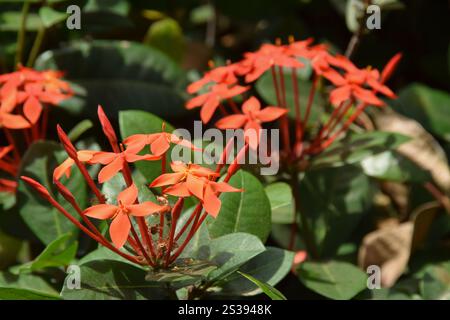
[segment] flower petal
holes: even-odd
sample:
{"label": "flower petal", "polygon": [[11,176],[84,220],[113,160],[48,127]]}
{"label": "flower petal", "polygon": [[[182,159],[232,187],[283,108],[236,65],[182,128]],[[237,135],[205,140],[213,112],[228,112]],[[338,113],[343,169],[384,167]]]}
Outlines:
{"label": "flower petal", "polygon": [[251,97],[243,103],[242,108],[242,112],[243,110],[244,114],[256,113],[257,112],[261,109],[261,105],[258,99],[252,96],[253,97]]}
{"label": "flower petal", "polygon": [[124,244],[125,244],[129,234],[131,226],[131,223],[128,215],[121,213],[116,216],[116,217],[112,222],[110,226],[109,231],[111,238],[112,241],[117,248],[122,248]]}
{"label": "flower petal", "polygon": [[227,116],[216,122],[215,126],[220,129],[236,129],[240,128],[245,125],[246,122],[248,118],[246,115],[240,114],[237,114],[233,115]]}
{"label": "flower petal", "polygon": [[146,216],[162,210],[162,209],[165,208],[150,201],[149,201],[139,204],[137,204],[129,206],[128,209],[130,210],[130,214],[134,216]]}
{"label": "flower petal", "polygon": [[26,118],[33,124],[35,124],[38,120],[39,119],[42,112],[43,108],[41,104],[37,98],[33,96],[30,96],[26,101],[23,107],[23,111]]}
{"label": "flower petal", "polygon": [[84,210],[83,214],[89,217],[90,217],[102,220],[108,219],[112,218],[118,209],[117,206],[112,205],[108,204],[100,204],[88,208]]}
{"label": "flower petal", "polygon": [[188,190],[186,182],[180,182],[169,187],[164,190],[164,193],[167,194],[179,197],[189,197],[192,195]]}
{"label": "flower petal", "polygon": [[288,111],[287,109],[276,107],[269,106],[261,110],[256,116],[261,122],[270,122],[275,120],[286,114]]}
{"label": "flower petal", "polygon": [[150,185],[151,188],[164,186],[176,184],[182,180],[184,176],[184,173],[180,172],[181,173],[169,173],[163,174],[156,178]]}
{"label": "flower petal", "polygon": [[200,179],[196,178],[192,175],[188,175],[187,179],[186,180],[187,187],[190,193],[191,193],[196,197],[201,200],[203,199],[204,190],[205,182]]}
{"label": "flower petal", "polygon": [[153,155],[161,155],[165,153],[170,147],[170,145],[166,136],[163,132],[162,134],[160,134],[158,138],[151,144],[150,149]]}
{"label": "flower petal", "polygon": [[216,218],[219,213],[221,206],[221,202],[220,200],[210,186],[206,186],[205,191],[203,203],[203,206],[206,212],[215,218]]}
{"label": "flower petal", "polygon": [[122,203],[124,205],[130,205],[134,204],[138,196],[138,190],[135,184],[133,183],[132,185],[120,192],[117,198],[118,202]]}
{"label": "flower petal", "polygon": [[117,174],[123,168],[124,160],[122,157],[116,157],[113,161],[101,169],[98,175],[98,179],[99,183],[103,183],[109,180]]}

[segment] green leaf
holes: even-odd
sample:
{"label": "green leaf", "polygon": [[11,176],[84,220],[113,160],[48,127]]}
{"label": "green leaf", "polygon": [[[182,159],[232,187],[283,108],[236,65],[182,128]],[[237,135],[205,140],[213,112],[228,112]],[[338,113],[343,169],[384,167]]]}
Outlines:
{"label": "green leaf", "polygon": [[327,149],[317,156],[313,157],[310,163],[310,169],[315,169],[325,167],[337,167],[345,165],[357,163],[366,158],[383,152],[389,150],[393,150],[402,144],[410,140],[410,138],[401,134],[391,132],[375,131],[353,134],[352,134],[341,140],[334,143]]}
{"label": "green leaf", "polygon": [[33,290],[33,292],[39,292],[43,294],[53,295],[57,295],[57,292],[45,281],[40,277],[33,275],[29,274],[25,274],[15,275],[9,272],[0,272],[0,288],[11,288],[18,289]]}
{"label": "green leaf", "polygon": [[309,229],[313,231],[314,238],[318,248],[318,254],[322,256],[332,256],[336,251],[339,245],[347,241],[350,236],[358,225],[371,206],[373,194],[373,186],[369,178],[363,174],[360,168],[352,166],[348,166],[343,168],[329,168],[320,170],[308,171],[300,183],[299,192],[300,196],[301,210],[305,216],[308,223]]}
{"label": "green leaf", "polygon": [[108,12],[124,16],[128,15],[130,9],[130,5],[127,1],[119,0],[88,0],[86,4],[85,4],[83,8],[83,12],[87,13],[100,11],[104,12]]}
{"label": "green leaf", "polygon": [[164,19],[157,21],[152,24],[148,30],[144,40],[144,43],[158,49],[163,52],[168,56],[178,63],[181,63],[184,55],[185,43],[183,33],[181,28],[177,21],[171,18],[164,18]]}
{"label": "green leaf", "polygon": [[442,263],[428,266],[425,270],[425,272],[419,284],[421,296],[427,300],[450,300],[450,262],[444,262]]}
{"label": "green leaf", "polygon": [[208,261],[219,267],[208,275],[208,281],[213,282],[222,279],[235,271],[245,263],[265,250],[264,246],[256,236],[244,233],[233,233],[211,240],[209,243],[201,245],[196,252],[192,252],[191,258],[203,261]]}
{"label": "green leaf", "polygon": [[236,188],[244,190],[243,192],[229,193],[225,193],[220,196],[222,204],[218,217],[209,225],[209,230],[212,237],[219,237],[226,234],[237,232],[243,232],[255,235],[259,237],[264,242],[267,238],[270,232],[271,222],[271,216],[270,203],[264,191],[264,188],[258,179],[249,173],[242,170],[240,170],[230,179],[229,184]]}
{"label": "green leaf", "polygon": [[298,272],[298,276],[301,282],[308,288],[328,298],[338,300],[347,300],[352,298],[367,287],[367,275],[362,271],[352,264],[338,261],[320,262],[314,262],[307,261],[299,265]]}
{"label": "green leaf", "polygon": [[[258,93],[264,100],[267,104],[277,106],[278,104],[276,97],[276,91],[273,82],[271,72],[269,71],[264,74],[256,83],[256,89]],[[307,62],[302,60],[302,62],[306,64],[306,67],[301,69],[297,76],[298,80],[298,86],[300,98],[300,108],[302,117],[306,114],[306,110],[311,87],[311,83],[306,80],[309,76],[311,72],[311,68]],[[289,111],[289,117],[293,119],[295,118],[295,97],[294,93],[291,72],[290,68],[283,71],[285,84],[286,98]],[[309,118],[308,125],[313,125],[317,122],[322,111],[323,110],[324,102],[320,94],[316,92],[316,94],[312,104]]]}
{"label": "green leaf", "polygon": [[[17,32],[21,27],[21,12],[10,11],[0,12],[0,32],[9,32],[7,31]],[[38,14],[33,13],[29,13],[27,17],[26,28],[27,31],[36,31],[40,29],[42,25],[42,21]]]}
{"label": "green leaf", "polygon": [[366,158],[361,161],[361,165],[366,175],[379,179],[398,182],[402,183],[407,182],[423,183],[432,179],[431,174],[427,171],[421,168],[408,158],[394,151],[388,151]]}
{"label": "green leaf", "polygon": [[145,281],[146,271],[126,263],[108,260],[94,260],[80,265],[80,271],[81,289],[69,289],[66,282],[70,280],[70,274],[66,279],[61,295],[65,300],[141,300],[168,299],[171,297],[168,291],[160,284]]}
{"label": "green leaf", "polygon": [[32,290],[15,288],[4,288],[0,287],[0,300],[60,300],[61,298],[57,295],[52,295]]}
{"label": "green leaf", "polygon": [[294,201],[290,185],[284,182],[275,182],[265,187],[265,191],[267,195],[270,202],[273,223],[282,223],[287,224],[293,222],[295,218],[295,212]]}
{"label": "green leaf", "polygon": [[234,273],[224,279],[219,285],[222,290],[216,294],[230,296],[253,296],[262,292],[260,287],[244,279],[239,273],[242,272],[255,278],[271,286],[275,286],[279,282],[290,272],[293,263],[294,255],[295,253],[278,248],[272,247],[267,247],[267,249],[241,266],[238,273]]}
{"label": "green leaf", "polygon": [[51,267],[63,267],[68,265],[72,262],[75,257],[77,251],[78,245],[77,241],[73,241],[73,234],[65,234],[60,237],[49,244],[40,255],[30,262],[17,268],[17,272],[30,272],[39,271]]}
{"label": "green leaf", "polygon": [[[166,131],[171,133],[174,129],[172,126],[158,117],[150,113],[137,110],[128,110],[119,112],[119,123],[121,135],[123,139],[135,134],[147,134],[161,132],[163,122],[166,123]],[[161,174],[161,161],[140,161],[135,164],[137,168],[148,181],[151,181]],[[169,165],[171,159],[168,159],[167,164]],[[148,153],[148,149],[144,152]]]}
{"label": "green leaf", "polygon": [[[44,244],[48,244],[59,237],[67,233],[77,234],[77,228],[65,217],[45,200],[40,197],[34,190],[21,180],[19,180],[17,199],[18,203],[18,209],[23,220],[31,230]],[[59,203],[70,212],[75,212],[64,198],[57,193],[52,182],[53,169],[68,157],[59,144],[48,141],[39,141],[30,146],[23,158],[19,172],[19,176],[27,176],[38,181],[46,187],[54,196]],[[73,170],[71,178],[64,182],[67,188],[72,192],[80,207],[85,208],[87,201],[87,193],[85,183],[81,175],[78,170]]]}
{"label": "green leaf", "polygon": [[74,85],[75,96],[62,102],[60,106],[70,113],[86,112],[92,117],[96,117],[97,104],[103,105],[109,114],[114,115],[125,107],[129,108],[146,110],[165,117],[179,116],[186,113],[184,106],[186,79],[185,74],[177,64],[158,50],[138,43],[123,41],[98,40],[91,42],[74,42],[64,48],[44,52],[38,58],[34,67],[40,70],[47,69],[65,70],[67,79]]}
{"label": "green leaf", "polygon": [[414,83],[401,90],[397,99],[392,102],[393,107],[400,113],[417,121],[427,130],[450,143],[450,110],[448,106],[450,105],[450,95],[446,92],[434,89],[418,83]]}
{"label": "green leaf", "polygon": [[45,28],[49,28],[63,21],[65,21],[69,14],[61,12],[55,10],[50,7],[41,7],[39,10],[39,15]]}
{"label": "green leaf", "polygon": [[0,231],[0,270],[2,270],[14,263],[15,263],[20,250],[23,246],[23,242],[16,238],[4,233]]}
{"label": "green leaf", "polygon": [[240,274],[255,284],[269,297],[273,300],[287,300],[285,296],[278,290],[270,285],[255,278],[250,275],[246,274],[242,272],[238,271],[239,275]]}

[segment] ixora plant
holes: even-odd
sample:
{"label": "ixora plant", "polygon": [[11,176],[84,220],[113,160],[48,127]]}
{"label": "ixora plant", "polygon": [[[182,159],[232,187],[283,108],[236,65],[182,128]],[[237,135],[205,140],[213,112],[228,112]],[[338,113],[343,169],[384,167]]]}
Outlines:
{"label": "ixora plant", "polygon": [[[192,94],[202,92],[186,104],[186,109],[201,108],[200,116],[204,123],[210,122],[216,110],[220,110],[221,118],[214,125],[220,129],[236,129],[243,128],[250,145],[250,150],[257,150],[263,123],[278,120],[281,133],[280,161],[281,169],[279,176],[280,181],[288,181],[294,189],[298,188],[303,173],[317,166],[331,164],[337,160],[351,164],[359,156],[350,149],[336,148],[332,150],[334,141],[344,136],[354,123],[359,121],[364,129],[364,124],[359,117],[371,106],[382,107],[386,105],[377,95],[394,98],[395,94],[384,84],[391,75],[401,58],[401,54],[395,55],[381,72],[371,67],[360,69],[344,56],[331,54],[328,47],[322,44],[313,45],[313,38],[297,42],[291,37],[288,45],[281,45],[279,38],[276,44],[264,44],[255,52],[245,53],[243,60],[211,69],[202,78],[188,86],[187,91]],[[272,86],[265,84],[264,89],[256,88],[263,97],[267,97],[267,91],[274,92],[277,107],[269,106],[261,109],[261,102],[253,96],[247,99],[243,96],[256,87],[254,83],[262,77],[270,78]],[[302,230],[301,234],[309,254],[317,258],[319,253],[315,240],[306,217],[307,212],[300,215]],[[388,147],[394,148],[406,140],[388,134],[382,137],[383,133],[378,137],[363,134],[355,138],[361,141],[360,145],[363,149],[375,139],[382,138],[377,142],[382,144],[384,139],[393,139]],[[288,249],[294,250],[298,226],[297,218],[293,218]],[[323,95],[329,98],[331,112],[323,118],[318,118],[319,109],[327,105],[323,100]],[[296,211],[302,213],[298,191],[294,191]],[[300,84],[299,73],[305,73],[302,79],[311,77],[311,85]],[[235,101],[236,96],[243,99],[242,108],[238,108]],[[250,139],[256,132],[256,139]],[[304,256],[303,250],[298,256]],[[266,100],[273,101],[272,96]]]}
{"label": "ixora plant", "polygon": [[[41,71],[37,71],[20,65],[17,71],[0,76],[0,125],[7,140],[8,145],[0,147],[0,170],[11,177],[15,177],[18,171],[21,159],[21,155],[34,141],[46,138],[49,109],[53,106],[57,105],[63,100],[68,98],[72,95],[72,91],[68,83],[59,79],[64,75],[60,72],[51,70]],[[14,193],[18,184],[11,178],[2,178],[0,180],[0,191]]]}

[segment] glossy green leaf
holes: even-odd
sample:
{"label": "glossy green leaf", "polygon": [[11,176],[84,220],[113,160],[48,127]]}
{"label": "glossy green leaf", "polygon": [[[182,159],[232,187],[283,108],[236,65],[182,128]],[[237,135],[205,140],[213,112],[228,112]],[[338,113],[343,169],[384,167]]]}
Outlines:
{"label": "glossy green leaf", "polygon": [[[27,290],[31,290],[33,294],[37,295],[39,294],[43,296],[54,296],[58,297],[58,293],[45,281],[40,277],[35,275],[29,274],[25,274],[15,275],[9,272],[0,272],[0,288],[2,288],[5,295],[3,297],[4,299],[7,293],[11,299],[15,296],[18,299],[21,295],[24,300],[25,296]],[[17,290],[10,291],[4,290],[8,288]],[[25,290],[23,291],[16,291],[18,290]],[[35,298],[40,299],[39,296]]]}
{"label": "glossy green leaf", "polygon": [[61,295],[64,299],[71,300],[141,300],[167,299],[170,298],[169,292],[160,284],[145,281],[146,271],[126,263],[108,260],[94,260],[80,265],[80,281],[81,279],[80,289],[71,289],[66,285],[72,275],[67,276]]}
{"label": "glossy green leaf", "polygon": [[289,251],[274,247],[267,247],[265,251],[259,254],[247,262],[239,268],[239,272],[234,273],[224,279],[219,285],[221,287],[221,291],[216,294],[220,295],[233,296],[239,295],[248,296],[253,296],[262,292],[261,287],[244,279],[240,273],[241,272],[253,277],[266,284],[271,286],[275,286],[280,281],[290,272],[293,263],[294,253]]}
{"label": "glossy green leaf", "polygon": [[283,182],[275,182],[265,187],[265,191],[270,202],[272,215],[272,222],[277,223],[292,223],[295,218],[295,211],[294,200],[291,187],[287,183]]}
{"label": "glossy green leaf", "polygon": [[401,134],[391,132],[375,131],[353,134],[352,134],[343,139],[336,142],[323,152],[311,159],[310,168],[313,169],[324,167],[337,167],[356,163],[366,158],[383,152],[389,150],[393,150],[402,144],[410,140],[410,138]]}
{"label": "glossy green leaf", "polygon": [[299,191],[300,195],[301,211],[305,215],[309,228],[312,232],[318,248],[318,255],[330,257],[335,253],[339,245],[347,241],[350,236],[358,225],[371,206],[374,189],[370,179],[364,174],[360,168],[351,166],[347,166],[343,168],[329,168],[320,170],[308,171],[300,183]]}
{"label": "glossy green leaf", "polygon": [[71,141],[75,141],[87,131],[93,127],[93,123],[91,120],[87,119],[80,122],[74,127],[72,128],[68,134],[68,136]]}
{"label": "glossy green leaf", "polygon": [[312,262],[308,261],[301,264],[298,269],[298,277],[303,284],[308,288],[328,298],[338,300],[347,300],[352,298],[367,287],[367,275],[355,266],[349,263],[336,261],[322,262]]}
{"label": "glossy green leaf", "polygon": [[218,216],[209,226],[210,233],[213,238],[236,232],[243,232],[255,235],[259,237],[264,242],[267,238],[270,232],[271,220],[271,216],[270,203],[264,191],[264,188],[258,179],[246,171],[240,170],[230,179],[229,184],[234,187],[243,190],[243,192],[229,193],[225,193],[220,196],[222,202],[222,206]]}
{"label": "glossy green leaf", "polygon": [[259,280],[248,274],[238,271],[238,273],[252,282],[260,288],[267,296],[273,300],[287,300],[286,298],[280,291],[268,284]]}
{"label": "glossy green leaf", "polygon": [[115,115],[124,108],[147,110],[164,117],[174,117],[186,113],[184,106],[184,89],[186,85],[185,75],[178,65],[158,50],[138,43],[123,41],[98,40],[93,42],[74,42],[62,49],[47,51],[39,56],[34,67],[38,69],[57,69],[66,71],[66,78],[74,84],[75,96],[62,102],[60,106],[70,113],[76,113],[85,112],[92,117],[96,117],[97,104],[102,104],[108,114]]}
{"label": "glossy green leaf", "polygon": [[192,258],[202,261],[208,261],[219,267],[208,275],[208,281],[213,282],[222,279],[237,270],[239,267],[265,250],[264,246],[256,236],[244,233],[232,233],[212,240],[207,244],[201,245],[196,252],[192,252]]}

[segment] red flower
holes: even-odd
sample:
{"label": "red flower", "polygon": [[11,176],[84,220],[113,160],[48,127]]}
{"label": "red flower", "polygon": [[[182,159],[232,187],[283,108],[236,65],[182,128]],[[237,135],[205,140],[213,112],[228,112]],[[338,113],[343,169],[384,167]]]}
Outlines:
{"label": "red flower", "polygon": [[137,150],[129,148],[124,151],[119,153],[109,152],[97,152],[94,154],[89,162],[93,164],[101,163],[99,164],[105,165],[100,171],[98,175],[98,180],[101,184],[107,181],[117,174],[119,171],[123,170],[125,164],[143,160],[154,160],[159,159],[159,156],[149,155],[136,155]]}
{"label": "red flower", "polygon": [[205,73],[202,78],[190,84],[187,88],[187,92],[191,94],[198,92],[199,90],[207,84],[213,82],[217,84],[222,84],[231,85],[236,84],[238,80],[235,74],[237,66],[236,64],[229,64],[229,65],[217,67]]}
{"label": "red flower", "polygon": [[295,58],[291,56],[290,52],[286,47],[269,44],[263,44],[259,50],[253,53],[252,52],[244,54],[244,61],[240,62],[237,71],[240,75],[245,75],[245,80],[247,83],[252,82],[259,78],[263,73],[272,67],[275,66],[295,68],[303,67],[305,65]]}
{"label": "red flower", "polygon": [[274,121],[287,113],[287,109],[271,106],[269,106],[261,110],[261,104],[255,97],[251,97],[244,102],[242,108],[243,114],[238,114],[227,116],[218,121],[215,125],[220,129],[236,129],[244,127],[244,131],[253,130],[258,138],[257,140],[251,139],[249,143],[252,149],[256,149],[258,145],[261,127],[261,123]]}
{"label": "red flower", "polygon": [[[153,155],[160,156],[168,151],[171,143],[181,145],[185,147],[189,148],[193,150],[199,150],[190,141],[180,138],[174,134],[169,133],[165,132],[160,133],[146,134],[138,134],[128,137],[124,140],[124,144],[128,147],[138,152],[142,150],[146,145],[150,145],[150,150]],[[164,123],[163,125],[163,131],[164,129]]]}
{"label": "red flower", "polygon": [[84,214],[90,217],[103,220],[108,219],[112,219],[109,229],[110,236],[112,241],[117,248],[121,248],[125,243],[130,232],[131,226],[130,216],[143,217],[163,210],[164,207],[149,201],[139,204],[135,204],[138,197],[138,191],[136,186],[133,184],[119,194],[117,200],[117,205],[105,204],[101,204],[93,206],[85,210]]}
{"label": "red flower", "polygon": [[3,127],[11,129],[20,129],[29,128],[30,124],[23,116],[19,115],[11,114],[11,113],[16,106],[17,98],[17,92],[14,88],[6,92],[2,93],[2,99],[0,109],[0,127]]}
{"label": "red flower", "polygon": [[192,109],[198,107],[202,107],[200,114],[201,118],[204,123],[208,123],[216,110],[220,104],[222,100],[231,98],[240,94],[241,94],[250,88],[237,85],[230,87],[225,84],[219,84],[212,86],[210,92],[200,95],[191,99],[186,105],[186,109]]}
{"label": "red flower", "polygon": [[[73,159],[69,157],[57,167],[54,170],[53,174],[53,178],[54,180],[58,180],[64,175],[68,178],[70,177],[71,173],[71,167],[76,163]],[[77,157],[79,161],[85,163],[85,162],[89,162],[98,151],[88,150],[79,150],[81,151],[77,151]]]}
{"label": "red flower", "polygon": [[[351,98],[357,99],[369,105],[382,106],[385,104],[376,96],[375,92],[379,92],[390,98],[395,97],[395,94],[386,86],[381,83],[381,76],[378,70],[368,68],[366,69],[359,69],[349,62],[348,62],[345,67],[347,71],[343,77],[341,76],[330,79],[337,87],[330,94],[330,100],[333,105],[338,105],[345,101],[349,100]],[[366,88],[369,87],[374,90]]]}

